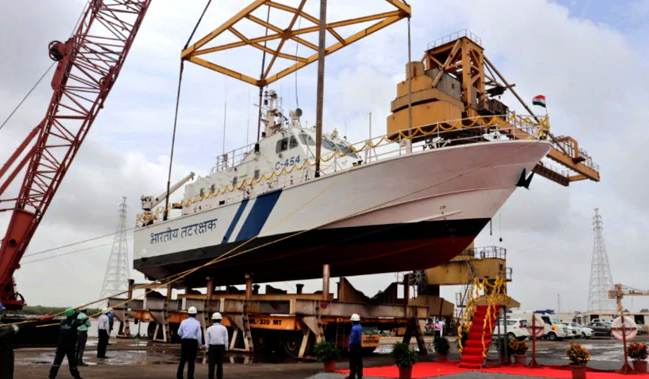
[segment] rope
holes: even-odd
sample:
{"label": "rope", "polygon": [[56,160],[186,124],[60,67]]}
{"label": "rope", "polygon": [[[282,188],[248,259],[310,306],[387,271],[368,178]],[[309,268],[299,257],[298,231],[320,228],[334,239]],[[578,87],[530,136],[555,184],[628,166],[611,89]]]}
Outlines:
{"label": "rope", "polygon": [[[243,251],[234,252],[244,246],[257,239],[259,235],[245,241],[218,257],[204,264],[177,274],[159,280],[164,281],[157,285],[153,284],[145,284],[132,288],[133,291],[149,287],[153,285],[154,289],[147,290],[142,294],[114,305],[114,307],[118,307],[163,287],[171,284],[201,269],[264,247],[272,245],[303,234],[313,230],[322,228],[337,222],[343,221],[361,214],[366,213],[398,200],[408,197],[475,172],[530,147],[529,145],[522,147],[491,161],[458,174],[452,177],[445,179],[411,192],[383,202],[359,211],[353,214],[335,219],[313,227],[290,234],[280,238]],[[308,201],[271,226],[268,230],[271,230],[282,223],[297,212],[305,207],[332,187],[335,181],[333,181],[327,186]],[[123,294],[130,291],[122,291],[122,292],[79,306],[75,307],[76,310]],[[11,324],[3,324],[3,326],[19,325],[34,322],[34,319]],[[343,176],[349,173],[349,171],[339,176],[335,180],[340,180]],[[58,324],[39,325],[39,327],[44,327]],[[101,313],[96,313],[88,317],[94,317]],[[63,313],[54,314],[54,316],[62,315]]]}

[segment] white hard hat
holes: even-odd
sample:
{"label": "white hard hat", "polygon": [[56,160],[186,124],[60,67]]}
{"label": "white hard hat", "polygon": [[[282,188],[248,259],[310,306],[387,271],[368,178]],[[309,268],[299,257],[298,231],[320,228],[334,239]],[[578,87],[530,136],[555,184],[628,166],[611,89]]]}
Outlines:
{"label": "white hard hat", "polygon": [[360,316],[357,314],[352,314],[351,319],[351,321],[360,321]]}
{"label": "white hard hat", "polygon": [[222,315],[218,312],[214,312],[216,313],[213,313],[211,318],[213,319],[211,320],[222,320]]}
{"label": "white hard hat", "polygon": [[188,314],[192,315],[196,315],[197,314],[197,310],[196,307],[193,306],[188,309]]}
{"label": "white hard hat", "polygon": [[109,312],[109,308],[103,308],[102,310],[102,314],[108,313]]}

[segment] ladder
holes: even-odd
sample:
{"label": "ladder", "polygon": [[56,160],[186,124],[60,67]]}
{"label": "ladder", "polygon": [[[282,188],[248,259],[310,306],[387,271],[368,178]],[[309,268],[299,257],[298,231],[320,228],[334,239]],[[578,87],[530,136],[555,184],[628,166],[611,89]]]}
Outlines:
{"label": "ladder", "polygon": [[461,317],[463,312],[466,305],[466,301],[468,296],[468,293],[476,276],[470,260],[467,260],[466,262],[469,275],[469,281],[465,285],[463,291],[456,293],[456,306],[454,314],[455,319],[459,320]]}

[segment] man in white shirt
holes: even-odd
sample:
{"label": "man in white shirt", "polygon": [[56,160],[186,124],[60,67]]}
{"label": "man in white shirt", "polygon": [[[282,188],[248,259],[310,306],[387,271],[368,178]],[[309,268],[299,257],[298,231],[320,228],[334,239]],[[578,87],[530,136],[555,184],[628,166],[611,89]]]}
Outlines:
{"label": "man in white shirt", "polygon": [[200,322],[196,319],[197,309],[191,306],[188,310],[189,317],[181,322],[177,333],[180,338],[181,336],[181,358],[177,373],[177,379],[183,379],[183,374],[185,363],[188,363],[187,378],[190,379],[194,379],[194,369],[198,348],[202,343],[202,334]]}
{"label": "man in white shirt", "polygon": [[208,353],[209,360],[208,373],[208,379],[214,379],[215,365],[217,369],[216,372],[217,379],[223,379],[223,373],[222,366],[225,353],[228,347],[228,332],[225,326],[221,325],[222,317],[221,313],[215,312],[212,316],[213,325],[208,328],[206,334],[206,350]]}
{"label": "man in white shirt", "polygon": [[97,350],[97,358],[106,358],[106,349],[108,345],[109,333],[110,331],[109,318],[107,314],[109,310],[108,308],[104,308],[100,317],[98,321],[98,336],[99,338]]}

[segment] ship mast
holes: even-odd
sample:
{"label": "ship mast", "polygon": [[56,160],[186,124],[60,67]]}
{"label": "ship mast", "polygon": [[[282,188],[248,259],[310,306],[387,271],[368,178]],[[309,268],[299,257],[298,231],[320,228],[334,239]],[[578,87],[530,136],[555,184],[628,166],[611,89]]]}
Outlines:
{"label": "ship mast", "polygon": [[325,45],[326,37],[325,33],[326,19],[326,12],[327,0],[320,0],[320,7],[319,40],[318,62],[317,81],[317,93],[316,116],[316,145],[315,168],[315,177],[320,177],[320,164],[322,140],[322,127],[323,109],[325,58]]}

